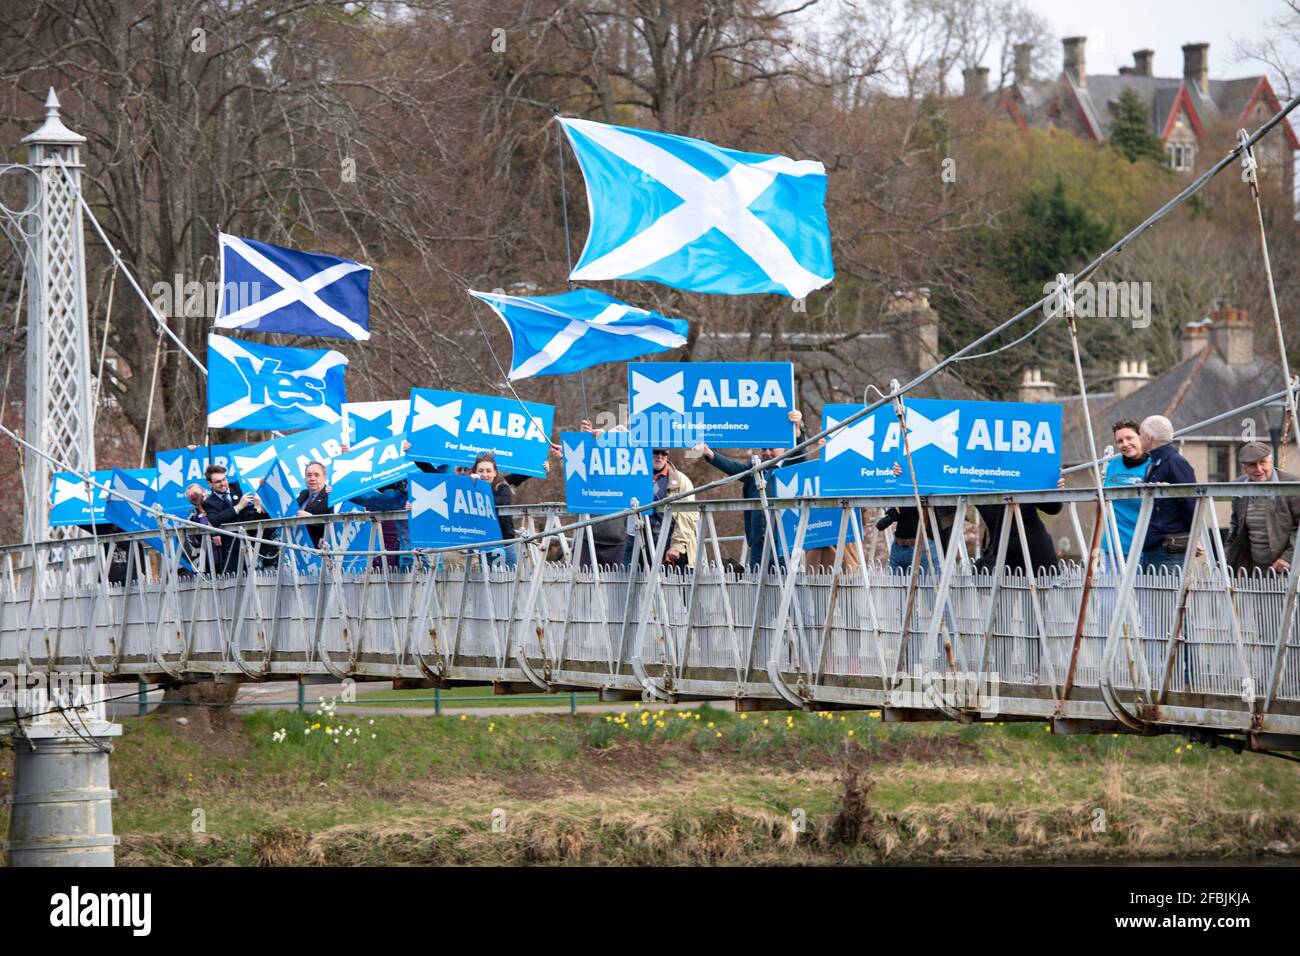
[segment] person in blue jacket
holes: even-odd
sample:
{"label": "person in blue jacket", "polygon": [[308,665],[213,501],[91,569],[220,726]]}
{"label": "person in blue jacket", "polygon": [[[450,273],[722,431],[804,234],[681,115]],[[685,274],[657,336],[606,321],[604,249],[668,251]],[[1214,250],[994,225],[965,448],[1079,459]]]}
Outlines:
{"label": "person in blue jacket", "polygon": [[[1118,454],[1108,462],[1103,481],[1105,487],[1124,487],[1144,483],[1151,456],[1143,449],[1139,424],[1131,420],[1120,420],[1113,425],[1114,449]],[[1119,540],[1115,543],[1109,523],[1103,528],[1101,548],[1104,560],[1103,567],[1112,571],[1118,570],[1117,556],[1128,557],[1141,502],[1138,498],[1111,501]]]}

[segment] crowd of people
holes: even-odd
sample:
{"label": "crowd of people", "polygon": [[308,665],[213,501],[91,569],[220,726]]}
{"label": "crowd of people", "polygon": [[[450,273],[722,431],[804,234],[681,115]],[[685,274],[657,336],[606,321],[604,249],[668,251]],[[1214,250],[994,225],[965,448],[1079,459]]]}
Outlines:
{"label": "crowd of people", "polygon": [[[673,463],[671,449],[653,448],[650,456],[656,502],[672,496],[680,501],[673,509],[655,508],[639,516],[604,519],[576,536],[574,558],[581,566],[620,569],[653,563],[662,540],[661,564],[688,572],[696,559],[700,529],[692,479]],[[1193,535],[1194,498],[1162,496],[1155,500],[1139,550],[1132,547],[1141,503],[1138,499],[1113,500],[1101,537],[1102,570],[1118,570],[1118,555],[1138,554],[1141,569],[1182,568],[1190,546],[1198,556],[1204,551]],[[1294,567],[1300,514],[1300,495],[1234,497],[1225,545],[1227,560],[1234,569],[1285,575]],[[1112,426],[1114,455],[1104,469],[1107,488],[1154,484],[1185,485],[1197,482],[1196,471],[1175,445],[1170,420],[1156,414],[1139,423],[1123,419]],[[933,507],[921,529],[923,512],[911,503],[886,509],[874,526],[882,532],[892,529],[888,542],[888,569],[909,574],[916,562],[923,573],[936,573],[954,532],[955,507]],[[214,463],[205,470],[206,487],[192,483],[184,492],[191,506],[190,523],[232,530],[269,520],[258,494],[231,480],[225,467]],[[253,560],[260,567],[273,567],[279,558],[279,532],[268,529],[256,548],[232,536],[205,534],[195,528],[183,537],[192,566],[218,574],[236,573]],[[1059,502],[1019,504],[1020,523],[1008,528],[1004,568],[1045,574],[1060,567],[1056,545],[1041,516],[1058,514],[1063,506]],[[760,448],[733,458],[701,443],[691,451],[724,476],[740,476],[740,496],[757,500],[772,471],[747,475],[753,460],[790,465],[806,461],[820,449]],[[503,541],[519,537],[515,516],[503,512],[530,476],[501,473],[493,455],[484,452],[469,467],[418,463],[421,470],[468,475],[491,486]],[[770,542],[768,520],[761,508],[743,512],[744,554],[732,568],[759,571],[764,563],[784,569],[786,545],[774,528]],[[382,551],[371,558],[374,568],[408,570],[413,566],[408,519],[382,519]],[[1252,440],[1239,448],[1240,482],[1296,481],[1298,477],[1275,467],[1271,449]],[[307,463],[297,503],[299,517],[334,513],[324,463]],[[997,560],[999,540],[1011,512],[1001,505],[981,505],[976,509],[984,526],[976,569],[992,570]],[[368,512],[392,513],[408,509],[408,481],[402,480],[351,500]],[[491,566],[513,568],[520,559],[517,542],[491,548],[487,556]],[[822,548],[805,555],[805,566],[831,565],[835,548]],[[325,522],[305,526],[312,548],[328,544]],[[847,546],[841,560],[849,571],[857,565],[857,546]],[[802,415],[790,412],[796,441],[802,432]],[[123,571],[124,554],[113,553],[114,574]],[[551,457],[560,457],[559,446],[551,445]],[[583,431],[600,433],[584,420]],[[926,547],[917,555],[917,544],[924,539]]]}

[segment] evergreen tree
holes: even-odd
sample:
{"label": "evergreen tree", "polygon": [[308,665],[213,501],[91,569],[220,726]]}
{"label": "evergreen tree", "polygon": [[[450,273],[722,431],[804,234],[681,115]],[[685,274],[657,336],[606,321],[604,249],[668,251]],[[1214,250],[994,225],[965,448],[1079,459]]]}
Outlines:
{"label": "evergreen tree", "polygon": [[1163,165],[1167,160],[1161,140],[1150,131],[1150,120],[1146,107],[1132,89],[1125,89],[1118,98],[1112,111],[1113,122],[1111,128],[1110,145],[1132,162],[1142,158],[1148,158]]}

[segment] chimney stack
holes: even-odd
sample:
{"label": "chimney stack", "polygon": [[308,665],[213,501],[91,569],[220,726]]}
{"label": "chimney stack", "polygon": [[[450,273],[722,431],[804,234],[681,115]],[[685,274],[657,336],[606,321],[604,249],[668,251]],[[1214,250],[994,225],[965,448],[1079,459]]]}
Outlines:
{"label": "chimney stack", "polygon": [[1019,43],[1014,46],[1014,82],[1018,84],[1027,84],[1031,79],[1031,73],[1032,43]]}
{"label": "chimney stack", "polygon": [[1121,360],[1115,382],[1115,393],[1116,399],[1126,398],[1150,382],[1152,377],[1149,372],[1147,360]]}
{"label": "chimney stack", "polygon": [[1036,368],[1025,369],[1019,389],[1018,400],[1024,403],[1032,402],[1039,403],[1052,402],[1056,400],[1056,383],[1044,380],[1040,369]]}
{"label": "chimney stack", "polygon": [[1086,75],[1085,52],[1086,37],[1077,36],[1063,39],[1064,64],[1063,69],[1066,75],[1080,88],[1086,87]]}
{"label": "chimney stack", "polygon": [[1201,96],[1208,96],[1208,53],[1209,43],[1197,43],[1187,44],[1182,47],[1184,58],[1184,81],[1189,85],[1194,85]]}
{"label": "chimney stack", "polygon": [[981,97],[987,94],[989,69],[985,67],[980,66],[963,69],[964,95],[973,97]]}
{"label": "chimney stack", "polygon": [[928,370],[939,362],[938,324],[940,318],[929,302],[930,288],[921,287],[916,289],[895,291],[892,298],[885,303],[885,326],[902,340],[904,353],[909,364],[920,374]]}
{"label": "chimney stack", "polygon": [[1150,49],[1144,49],[1133,52],[1134,62],[1133,74],[1137,75],[1149,77],[1153,76],[1153,59],[1154,51]]}
{"label": "chimney stack", "polygon": [[1184,361],[1195,356],[1205,349],[1208,344],[1211,330],[1213,326],[1213,320],[1207,317],[1198,322],[1190,322],[1185,325],[1181,339],[1182,347],[1182,357]]}
{"label": "chimney stack", "polygon": [[1254,351],[1253,330],[1249,322],[1247,310],[1223,305],[1214,313],[1216,325],[1216,339],[1229,366],[1249,365],[1255,361]]}

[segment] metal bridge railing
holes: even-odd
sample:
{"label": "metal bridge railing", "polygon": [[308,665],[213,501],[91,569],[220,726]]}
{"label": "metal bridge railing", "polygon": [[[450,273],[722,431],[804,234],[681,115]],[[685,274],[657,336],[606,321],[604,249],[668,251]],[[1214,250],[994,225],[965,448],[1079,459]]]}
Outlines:
{"label": "metal bridge railing", "polygon": [[[253,680],[302,676],[423,679],[431,683],[511,681],[547,690],[590,689],[662,699],[716,696],[798,707],[861,706],[922,718],[974,719],[992,713],[1014,718],[1068,720],[1099,728],[1122,724],[1140,733],[1173,726],[1300,738],[1300,680],[1295,575],[1231,574],[1213,517],[1214,496],[1299,492],[1288,484],[1109,488],[1106,499],[1140,498],[1139,543],[1156,497],[1194,497],[1198,519],[1183,571],[1137,571],[1137,551],[1104,567],[1095,555],[1037,576],[1003,568],[1009,531],[998,542],[994,571],[974,569],[963,534],[953,536],[937,570],[895,574],[873,559],[876,542],[854,543],[865,507],[896,503],[898,498],[768,501],[768,554],[790,554],[763,573],[727,571],[713,521],[716,512],[763,507],[757,501],[701,501],[679,506],[702,513],[694,570],[580,567],[558,505],[521,506],[524,548],[516,568],[492,567],[481,552],[414,550],[411,570],[367,566],[379,547],[354,555],[322,549],[320,569],[309,570],[287,549],[229,576],[183,575],[129,534],[0,549],[0,670],[86,670],[116,678],[174,682],[222,676]],[[1018,524],[1018,508],[1035,500],[1096,503],[1091,489],[1021,495],[929,496],[923,506],[955,505],[962,520],[972,503],[1003,503],[1005,530]],[[804,569],[803,539],[811,507],[839,509],[841,542],[829,567]],[[370,525],[372,544],[380,521],[405,514],[324,516],[245,525],[244,532],[266,535],[293,524]],[[108,552],[119,545],[130,551],[129,576],[110,581]],[[790,506],[800,511],[795,540],[786,542],[775,513]],[[558,541],[564,560],[547,561],[549,543]],[[161,530],[168,547],[184,531]],[[662,555],[666,531],[650,547]]]}

